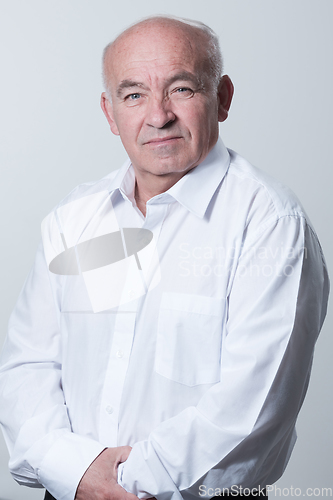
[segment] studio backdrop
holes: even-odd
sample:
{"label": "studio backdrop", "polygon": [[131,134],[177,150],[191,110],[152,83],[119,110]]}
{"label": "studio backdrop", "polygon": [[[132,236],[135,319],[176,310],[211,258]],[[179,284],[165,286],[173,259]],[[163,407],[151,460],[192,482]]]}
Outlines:
{"label": "studio backdrop", "polygon": [[[102,90],[101,57],[104,46],[130,24],[146,16],[157,14],[170,14],[202,21],[212,27],[219,36],[224,59],[224,70],[234,82],[235,94],[228,120],[221,125],[220,132],[225,144],[238,152],[252,163],[291,187],[302,202],[320,238],[329,269],[333,268],[332,213],[332,90],[333,4],[331,0],[209,0],[202,1],[184,0],[150,0],[118,2],[111,0],[2,0],[0,8],[1,93],[0,143],[1,171],[1,316],[0,344],[4,342],[9,316],[32,263],[39,239],[41,221],[58,201],[79,183],[97,179],[120,167],[126,156],[119,138],[112,135],[99,105],[100,94]],[[284,476],[278,482],[270,497],[313,496],[321,498],[332,495],[333,427],[332,315],[328,314],[316,351],[309,390],[298,421],[298,441]],[[2,435],[0,441],[0,500],[43,499],[43,491],[18,486],[7,471],[8,453]]]}

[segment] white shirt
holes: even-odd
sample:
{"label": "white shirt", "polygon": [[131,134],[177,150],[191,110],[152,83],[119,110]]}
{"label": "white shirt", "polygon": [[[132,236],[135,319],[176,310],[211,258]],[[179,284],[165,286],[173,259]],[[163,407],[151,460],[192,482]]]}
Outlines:
{"label": "white shirt", "polygon": [[[36,260],[11,317],[9,331],[1,357],[0,386],[1,395],[0,416],[5,439],[10,451],[10,471],[19,483],[36,487],[43,485],[59,500],[73,500],[78,483],[89,465],[105,447],[129,445],[133,448],[127,461],[118,468],[118,481],[125,489],[143,498],[154,496],[161,500],[200,497],[206,490],[241,485],[249,488],[271,484],[282,475],[295,441],[295,421],[308,385],[314,345],[326,312],[328,280],[320,245],[303,209],[289,190],[245,161],[219,141],[205,160],[166,192],[148,200],[145,219],[134,202],[134,172],[129,160],[121,169],[98,182],[78,186],[43,222],[43,244],[38,249]],[[113,233],[121,235],[125,256],[98,256],[98,265],[80,254],[85,243]],[[145,228],[150,238],[129,250],[125,228]],[[58,256],[63,252],[76,252],[68,269]],[[77,265],[79,274],[67,275]]]}

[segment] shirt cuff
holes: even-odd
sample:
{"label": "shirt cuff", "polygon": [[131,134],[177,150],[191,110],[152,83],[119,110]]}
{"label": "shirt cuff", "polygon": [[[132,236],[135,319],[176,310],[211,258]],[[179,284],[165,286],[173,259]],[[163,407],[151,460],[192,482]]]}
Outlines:
{"label": "shirt cuff", "polygon": [[120,486],[123,486],[121,480],[123,471],[124,463],[120,463],[118,466],[117,475],[117,481]]}
{"label": "shirt cuff", "polygon": [[72,433],[67,433],[57,440],[44,457],[37,472],[39,482],[58,500],[73,500],[75,496],[78,485],[83,475],[91,464],[106,447],[100,443],[89,438]]}
{"label": "shirt cuff", "polygon": [[183,500],[181,495],[177,487],[167,472],[149,441],[142,441],[134,445],[129,456],[125,462],[121,464],[121,470],[118,469],[118,478],[121,482],[120,485],[127,491],[136,495],[140,499],[147,499],[155,496],[159,500]]}

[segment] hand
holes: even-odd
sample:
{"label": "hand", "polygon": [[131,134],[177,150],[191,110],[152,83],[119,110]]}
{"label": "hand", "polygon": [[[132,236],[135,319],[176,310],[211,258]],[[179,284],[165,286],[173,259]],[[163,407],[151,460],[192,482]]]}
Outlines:
{"label": "hand", "polygon": [[81,480],[76,491],[75,500],[139,500],[136,496],[128,492],[117,483],[117,469],[119,464],[127,460],[131,450],[131,446],[120,446],[122,447],[107,448],[95,459],[86,471]]}

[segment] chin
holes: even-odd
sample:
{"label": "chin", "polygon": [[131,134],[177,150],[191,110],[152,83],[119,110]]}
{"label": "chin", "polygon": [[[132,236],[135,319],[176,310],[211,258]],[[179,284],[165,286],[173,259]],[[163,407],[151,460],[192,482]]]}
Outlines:
{"label": "chin", "polygon": [[197,164],[193,161],[186,160],[188,161],[181,160],[175,156],[173,157],[171,156],[167,158],[163,158],[155,159],[150,165],[154,165],[154,169],[161,171],[165,173],[182,173],[187,171],[194,167],[191,167]]}
{"label": "chin", "polygon": [[175,167],[174,163],[168,166],[162,165],[161,166],[154,169],[153,169],[155,174],[158,175],[179,175],[183,174],[184,175],[187,171],[191,169],[192,167],[183,166]]}

